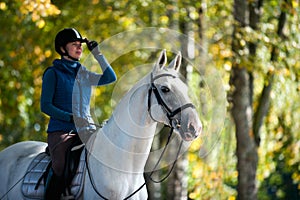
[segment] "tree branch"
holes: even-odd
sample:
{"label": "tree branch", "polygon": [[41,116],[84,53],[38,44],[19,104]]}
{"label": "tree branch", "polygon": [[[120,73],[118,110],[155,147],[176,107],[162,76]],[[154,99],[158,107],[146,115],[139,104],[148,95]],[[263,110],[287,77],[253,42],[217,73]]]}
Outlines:
{"label": "tree branch", "polygon": [[[258,147],[260,144],[260,137],[259,132],[263,122],[264,118],[267,114],[269,108],[270,100],[270,95],[272,88],[272,86],[274,75],[273,73],[269,72],[266,80],[265,83],[263,90],[259,99],[259,104],[256,110],[254,117],[253,128],[253,132],[255,137],[255,141]],[[285,9],[282,9],[280,14],[278,18],[278,24],[277,33],[280,38],[284,39],[283,29],[286,22],[286,13]],[[278,52],[279,52],[278,48],[274,45],[272,49],[271,56],[270,60],[273,62],[276,62],[278,58]]]}

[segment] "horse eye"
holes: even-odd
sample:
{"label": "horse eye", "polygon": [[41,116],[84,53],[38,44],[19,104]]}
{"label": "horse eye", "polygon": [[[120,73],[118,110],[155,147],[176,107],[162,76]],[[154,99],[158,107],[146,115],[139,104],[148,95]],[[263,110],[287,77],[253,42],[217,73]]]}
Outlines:
{"label": "horse eye", "polygon": [[164,86],[162,86],[161,89],[162,92],[166,93],[170,91],[170,89],[168,87]]}

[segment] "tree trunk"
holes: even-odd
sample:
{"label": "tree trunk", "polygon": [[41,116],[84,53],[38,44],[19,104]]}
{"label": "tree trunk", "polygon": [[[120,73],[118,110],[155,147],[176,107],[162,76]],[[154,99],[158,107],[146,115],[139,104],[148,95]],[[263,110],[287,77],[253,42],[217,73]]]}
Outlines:
{"label": "tree trunk", "polygon": [[[235,123],[237,144],[236,154],[238,159],[237,165],[238,175],[238,185],[237,187],[239,200],[257,200],[256,181],[256,173],[258,161],[257,147],[255,141],[252,129],[252,119],[253,111],[252,107],[253,93],[253,79],[252,75],[241,62],[233,61],[233,67],[231,72],[230,83],[233,89],[232,100],[233,105],[231,111]],[[247,19],[248,13],[247,4],[248,0],[234,0],[234,18],[235,20],[232,43],[232,50],[236,58],[241,58],[240,52],[244,50],[248,46],[243,46],[239,39],[241,34],[240,30],[246,26],[248,21]]]}
{"label": "tree trunk", "polygon": [[[270,102],[270,96],[272,88],[274,76],[273,72],[269,72],[267,75],[262,93],[260,96],[259,103],[257,110],[254,117],[254,121],[253,128],[256,140],[257,145],[259,145],[260,141],[259,132],[261,126],[263,122],[264,117],[266,116],[269,106]],[[281,13],[278,18],[278,22],[277,33],[278,37],[282,39],[284,41],[285,37],[283,33],[283,29],[286,23],[286,9],[282,8]],[[270,61],[273,62],[277,62],[278,58],[278,49],[279,48],[274,45],[272,48]],[[287,3],[287,0],[285,0],[285,3]]]}
{"label": "tree trunk", "polygon": [[238,176],[238,188],[237,186],[239,200],[253,200],[257,199],[256,184],[255,185],[256,177],[256,173],[258,160],[257,149],[255,141],[253,135],[251,127],[252,127],[251,116],[252,118],[252,107],[250,97],[251,99],[250,82],[251,78],[247,70],[236,65],[232,70],[231,81],[232,81],[231,85],[235,88],[232,99],[233,99],[232,115],[235,123],[236,129],[237,148],[236,152],[238,160],[237,164]]}
{"label": "tree trunk", "polygon": [[[265,84],[259,99],[259,103],[254,116],[252,103],[253,95],[253,77],[252,72],[247,70],[243,64],[238,62],[233,62],[233,66],[230,81],[233,90],[232,103],[233,101],[232,114],[236,127],[237,149],[237,155],[238,161],[237,165],[238,175],[238,185],[237,187],[239,200],[253,200],[257,199],[257,189],[255,184],[256,180],[256,173],[258,161],[258,156],[257,149],[260,144],[260,135],[259,130],[263,123],[263,120],[267,113],[269,107],[270,97],[274,75],[270,72],[267,74]],[[235,57],[243,57],[239,55],[239,51],[243,51],[243,48],[249,48],[249,60],[255,63],[257,45],[251,42],[246,46],[242,46],[238,36],[244,35],[238,31],[248,24],[253,30],[257,29],[260,17],[263,0],[250,1],[244,0],[234,0],[234,18],[236,21],[233,34],[232,47]],[[278,19],[278,26],[277,33],[279,37],[284,38],[282,30],[286,21],[286,16],[285,9],[283,9]],[[277,53],[277,47],[274,46],[271,53],[271,61],[276,61],[278,56]],[[248,13],[246,7],[248,2],[249,14],[249,20],[247,19]]]}
{"label": "tree trunk", "polygon": [[[262,125],[263,120],[267,113],[269,106],[269,96],[271,89],[271,83],[268,87],[264,87],[261,97],[259,100],[259,105],[254,115],[253,124],[253,132],[255,140],[256,145],[259,146],[260,144],[260,135],[259,130]],[[249,4],[249,25],[252,29],[256,31],[260,20],[261,14],[261,9],[263,4],[263,0],[257,0],[250,3]],[[249,52],[252,63],[255,63],[256,55],[257,44],[250,41],[249,46]]]}

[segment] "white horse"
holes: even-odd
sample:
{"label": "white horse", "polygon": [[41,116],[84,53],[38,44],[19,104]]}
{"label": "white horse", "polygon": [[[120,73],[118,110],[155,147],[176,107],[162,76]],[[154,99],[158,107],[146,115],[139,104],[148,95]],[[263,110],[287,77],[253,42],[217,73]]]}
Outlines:
{"label": "white horse", "polygon": [[[157,123],[162,123],[171,127],[175,133],[178,133],[184,141],[190,141],[196,138],[201,133],[202,126],[197,113],[188,97],[188,93],[187,87],[178,77],[178,72],[181,62],[181,56],[180,51],[169,65],[165,67],[167,61],[165,49],[160,54],[158,61],[154,66],[153,70],[135,85],[121,100],[114,111],[111,117],[105,125],[94,134],[93,139],[86,145],[89,153],[87,157],[88,171],[85,175],[84,186],[82,194],[80,199],[90,200],[91,199],[126,199],[126,198],[143,200],[147,198],[147,189],[143,186],[145,182],[143,174],[145,165],[148,157],[155,132]],[[28,141],[15,144],[0,152],[0,198],[16,200],[23,199],[21,191],[21,181],[31,161],[36,155],[45,150],[47,143],[32,141]]]}

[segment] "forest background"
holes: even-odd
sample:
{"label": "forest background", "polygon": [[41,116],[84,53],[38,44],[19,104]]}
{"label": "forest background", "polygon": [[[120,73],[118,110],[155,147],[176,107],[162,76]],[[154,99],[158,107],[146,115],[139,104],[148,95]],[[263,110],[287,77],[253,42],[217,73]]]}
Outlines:
{"label": "forest background", "polygon": [[[43,71],[58,57],[54,49],[54,37],[59,30],[66,27],[76,27],[83,35],[100,42],[109,41],[107,48],[118,49],[126,48],[114,41],[119,35],[125,42],[128,32],[133,41],[142,44],[139,48],[133,49],[115,58],[108,54],[105,45],[100,46],[117,73],[119,80],[129,71],[144,63],[151,63],[157,55],[159,48],[145,48],[142,41],[146,38],[141,37],[133,38],[134,34],[143,33],[155,33],[162,30],[168,33],[178,33],[178,40],[164,40],[158,47],[166,48],[170,57],[175,53],[174,49],[180,49],[183,54],[183,73],[196,99],[200,115],[204,125],[204,136],[194,142],[184,156],[180,158],[171,176],[161,184],[149,185],[149,199],[267,199],[300,199],[300,94],[300,23],[299,19],[300,13],[299,0],[210,0],[192,0],[188,1],[174,0],[155,1],[145,0],[126,1],[103,0],[79,1],[35,0],[0,1],[1,46],[0,58],[0,150],[19,141],[30,140],[46,141],[46,129],[49,118],[41,113],[39,104]],[[109,103],[116,85],[95,89],[93,103],[95,113],[99,123],[109,117],[116,102]],[[89,53],[86,49],[84,59],[88,60]],[[162,146],[164,139],[160,138],[158,142]],[[90,69],[94,69],[92,64],[87,64]],[[164,169],[158,177],[165,175]],[[145,34],[148,40],[153,36]],[[186,39],[181,43],[181,35]],[[176,43],[176,48],[169,44]]]}

